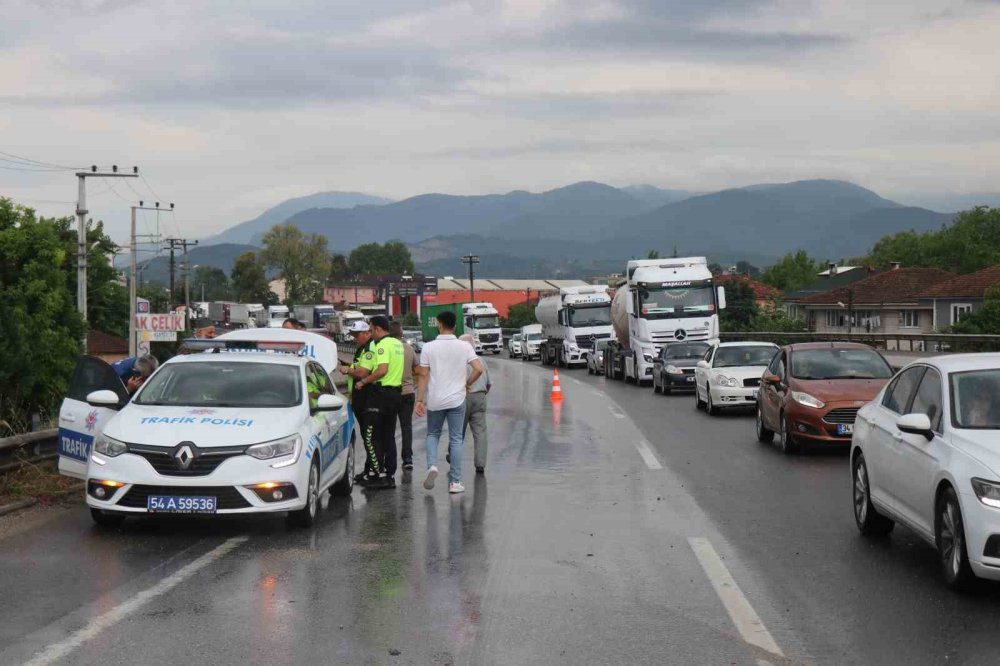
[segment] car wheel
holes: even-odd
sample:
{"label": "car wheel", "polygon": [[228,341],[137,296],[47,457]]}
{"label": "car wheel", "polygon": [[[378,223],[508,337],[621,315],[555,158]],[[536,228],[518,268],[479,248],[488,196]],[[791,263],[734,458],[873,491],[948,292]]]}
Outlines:
{"label": "car wheel", "polygon": [[695,398],[695,404],[696,410],[700,410],[703,408],[704,404],[700,397],[699,388],[697,382],[695,384],[694,396]]}
{"label": "car wheel", "polygon": [[319,463],[315,460],[310,466],[306,496],[306,504],[302,509],[288,513],[288,524],[293,527],[300,528],[304,528],[311,527],[315,522],[319,506]]}
{"label": "car wheel", "polygon": [[759,402],[756,409],[756,432],[758,441],[762,443],[769,443],[773,442],[775,433],[767,427],[764,423],[761,406],[760,406]]}
{"label": "car wheel", "polygon": [[124,522],[126,518],[125,514],[121,512],[110,512],[94,508],[90,509],[92,518],[95,524],[102,527],[120,527]]}
{"label": "car wheel", "polygon": [[869,478],[865,459],[862,453],[858,452],[852,464],[853,478],[853,494],[854,516],[858,527],[861,533],[866,536],[884,536],[891,532],[894,526],[894,521],[880,514],[871,503]]}
{"label": "car wheel", "polygon": [[350,496],[353,490],[354,476],[354,456],[356,432],[352,430],[347,456],[344,476],[330,488],[330,495],[336,497],[343,497]]}
{"label": "car wheel", "polygon": [[718,408],[714,404],[711,393],[710,388],[706,391],[706,412],[711,416],[717,416],[719,412]]}
{"label": "car wheel", "polygon": [[968,560],[964,530],[964,524],[958,499],[953,488],[947,487],[938,498],[935,523],[936,531],[936,542],[943,574],[948,587],[958,590],[965,589],[975,577],[972,571]]}
{"label": "car wheel", "polygon": [[792,454],[798,451],[799,447],[793,436],[789,430],[787,418],[782,414],[779,419],[779,437],[778,446],[781,451],[786,454]]}

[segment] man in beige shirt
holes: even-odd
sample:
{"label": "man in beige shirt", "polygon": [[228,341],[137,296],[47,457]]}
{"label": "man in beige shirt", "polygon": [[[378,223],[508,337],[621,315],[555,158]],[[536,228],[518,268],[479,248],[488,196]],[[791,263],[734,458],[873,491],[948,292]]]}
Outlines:
{"label": "man in beige shirt", "polygon": [[[415,403],[415,393],[414,370],[419,368],[419,359],[413,346],[404,342],[403,347],[405,356],[404,361],[404,371],[402,387],[402,401],[398,417],[402,438],[402,449],[401,454],[404,470],[413,470],[412,453],[412,419]],[[403,330],[401,324],[397,321],[393,321],[390,325],[390,335],[402,341],[403,337]]]}

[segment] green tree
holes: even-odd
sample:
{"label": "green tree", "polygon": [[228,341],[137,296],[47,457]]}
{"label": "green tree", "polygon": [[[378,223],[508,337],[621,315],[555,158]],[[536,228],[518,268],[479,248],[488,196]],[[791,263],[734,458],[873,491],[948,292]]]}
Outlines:
{"label": "green tree", "polygon": [[361,275],[394,275],[414,272],[414,265],[408,248],[402,241],[392,240],[382,245],[375,243],[366,243],[355,248],[349,255],[348,262],[352,274]]}
{"label": "green tree", "polygon": [[520,303],[510,306],[507,317],[501,320],[501,326],[507,328],[519,328],[531,324],[537,323],[535,312],[535,303]]}
{"label": "green tree", "polygon": [[266,305],[271,305],[277,303],[277,297],[270,289],[264,266],[256,252],[248,251],[237,257],[231,272],[231,285],[234,298],[237,302],[246,303],[258,303]]}
{"label": "green tree", "polygon": [[741,260],[736,263],[736,268],[737,274],[742,275],[749,276],[756,279],[760,274],[760,269],[757,267],[744,260]]}
{"label": "green tree", "polygon": [[403,316],[401,320],[401,326],[409,328],[417,328],[421,326],[420,318],[414,313],[410,312]]}
{"label": "green tree", "polygon": [[[137,297],[145,299],[150,302],[150,310],[155,313],[160,313],[167,312],[170,306],[169,289],[164,285],[157,283],[145,283],[137,286]],[[195,286],[200,284],[197,280],[197,271],[195,277],[195,282],[192,283],[192,290]],[[200,297],[200,287],[197,295]]]}
{"label": "green tree", "polygon": [[21,429],[35,411],[47,416],[54,415],[66,390],[84,334],[84,322],[75,309],[75,294],[66,271],[67,251],[63,237],[64,221],[36,217],[34,210],[14,204],[10,199],[0,198],[0,343],[0,430]]}
{"label": "green tree", "polygon": [[1000,334],[1000,287],[994,286],[986,291],[982,307],[977,311],[963,315],[960,321],[950,327],[949,332],[965,334]]}
{"label": "green tree", "polygon": [[882,238],[875,244],[867,257],[862,260],[881,269],[888,268],[893,261],[909,267],[931,267],[964,273],[973,272],[982,268],[1000,263],[1000,208],[978,207],[958,214],[952,224],[938,231],[919,233],[909,230]]}
{"label": "green tree", "polygon": [[224,271],[217,267],[201,265],[195,269],[191,284],[192,296],[196,294],[199,299],[204,294],[204,301],[229,301],[234,300],[233,289]]}
{"label": "green tree", "polygon": [[331,266],[327,282],[327,286],[334,286],[346,284],[353,275],[346,256],[340,253],[336,253],[331,256]]}
{"label": "green tree", "polygon": [[761,281],[784,291],[794,291],[818,279],[819,263],[813,259],[804,251],[800,250],[794,254],[788,254],[775,264],[764,269],[761,275]]}
{"label": "green tree", "polygon": [[762,332],[807,332],[807,325],[803,320],[791,317],[785,312],[780,303],[772,302],[763,308],[758,307],[748,330]]}
{"label": "green tree", "polygon": [[730,279],[724,282],[726,301],[726,308],[720,311],[720,325],[722,330],[729,331],[745,331],[750,329],[753,319],[757,314],[756,297],[752,287],[743,280]]}
{"label": "green tree", "polygon": [[658,259],[660,258],[660,254],[658,250],[650,250],[647,256],[647,259],[652,260]]}
{"label": "green tree", "polygon": [[331,259],[327,249],[327,238],[317,234],[304,235],[296,226],[289,224],[280,224],[271,228],[263,237],[264,249],[260,256],[266,266],[277,269],[285,284],[287,305],[320,302],[322,298],[324,285],[329,275]]}

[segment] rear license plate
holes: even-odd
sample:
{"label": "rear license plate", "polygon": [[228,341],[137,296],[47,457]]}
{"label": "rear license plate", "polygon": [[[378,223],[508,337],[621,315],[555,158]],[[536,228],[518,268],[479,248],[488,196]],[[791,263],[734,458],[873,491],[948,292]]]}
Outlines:
{"label": "rear license plate", "polygon": [[853,433],[853,424],[838,424],[836,429],[837,435],[845,435]]}
{"label": "rear license plate", "polygon": [[217,498],[206,496],[149,496],[147,500],[147,511],[151,513],[169,513],[196,514],[215,513],[217,508]]}

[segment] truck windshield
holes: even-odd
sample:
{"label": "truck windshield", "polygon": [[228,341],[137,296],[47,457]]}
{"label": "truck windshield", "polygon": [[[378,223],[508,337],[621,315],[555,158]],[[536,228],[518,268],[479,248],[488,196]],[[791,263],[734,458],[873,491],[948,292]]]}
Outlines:
{"label": "truck windshield", "polygon": [[474,326],[477,329],[486,329],[499,328],[499,319],[498,315],[482,315],[482,316],[473,316]]}
{"label": "truck windshield", "polygon": [[203,407],[286,408],[296,406],[302,402],[300,371],[296,365],[240,362],[200,362],[167,365],[148,381],[133,402],[140,405]]}
{"label": "truck windshield", "polygon": [[642,288],[638,291],[641,302],[641,317],[648,319],[664,319],[715,313],[715,289],[711,284],[696,286],[672,287],[656,288]]}
{"label": "truck windshield", "polygon": [[610,303],[598,306],[569,308],[568,313],[569,321],[569,325],[574,327],[606,326],[611,325]]}
{"label": "truck windshield", "polygon": [[542,334],[540,333],[527,333],[529,334],[525,334],[524,339],[529,340],[541,340],[542,338]]}

